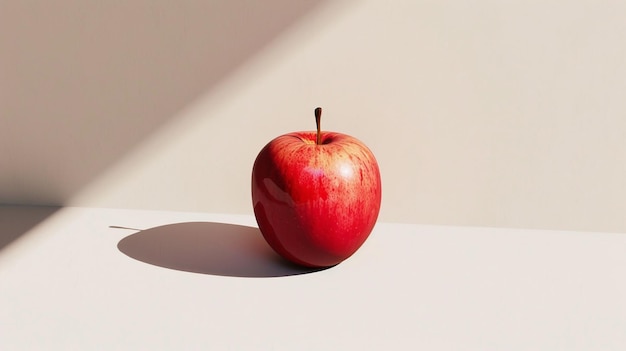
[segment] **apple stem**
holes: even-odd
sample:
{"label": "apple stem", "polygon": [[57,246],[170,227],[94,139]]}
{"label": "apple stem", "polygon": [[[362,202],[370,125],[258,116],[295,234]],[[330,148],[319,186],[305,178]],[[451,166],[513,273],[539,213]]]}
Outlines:
{"label": "apple stem", "polygon": [[317,145],[321,145],[321,126],[320,128],[321,122],[321,117],[322,109],[321,107],[317,107],[315,110],[315,116],[317,131],[316,139],[316,143]]}

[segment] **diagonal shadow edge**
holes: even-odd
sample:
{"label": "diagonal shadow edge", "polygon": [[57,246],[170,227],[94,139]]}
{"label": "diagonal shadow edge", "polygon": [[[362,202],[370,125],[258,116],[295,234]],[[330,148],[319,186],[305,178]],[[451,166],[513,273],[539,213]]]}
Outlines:
{"label": "diagonal shadow edge", "polygon": [[[0,136],[8,147],[0,149],[0,158],[21,160],[3,165],[4,171],[0,176],[0,203],[66,205],[127,155],[164,127],[193,101],[212,92],[225,80],[288,30],[317,9],[325,0],[301,2],[274,0],[267,2],[200,2],[183,6],[152,4],[150,9],[159,16],[131,2],[122,6],[83,4],[79,6],[67,0],[54,5],[38,4],[35,8],[17,3],[7,9],[0,28],[21,38],[0,55],[0,60],[14,66],[12,72],[37,72],[32,74],[10,74],[3,83],[8,87],[6,101],[0,108],[0,114],[5,114],[9,128],[0,129]],[[34,60],[30,58],[50,57],[50,43],[54,44],[59,59]],[[43,81],[55,82],[47,86]]]}
{"label": "diagonal shadow edge", "polygon": [[0,205],[0,250],[10,245],[55,214],[62,207],[56,206],[34,206],[12,205]]}
{"label": "diagonal shadow edge", "polygon": [[324,270],[297,266],[283,259],[274,252],[264,240],[258,228],[233,224],[210,222],[185,222],[160,226],[144,230],[130,235],[120,240],[117,246],[120,252],[133,259],[159,267],[188,272],[220,276],[258,278],[291,276],[316,272]]}

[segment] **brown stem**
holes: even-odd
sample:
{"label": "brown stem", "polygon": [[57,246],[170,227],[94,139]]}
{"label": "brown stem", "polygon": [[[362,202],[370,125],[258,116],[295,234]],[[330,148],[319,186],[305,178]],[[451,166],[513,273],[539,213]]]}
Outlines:
{"label": "brown stem", "polygon": [[317,145],[321,145],[321,126],[320,128],[321,122],[321,117],[322,109],[321,107],[317,107],[315,110],[315,116],[317,131],[316,139],[316,143]]}

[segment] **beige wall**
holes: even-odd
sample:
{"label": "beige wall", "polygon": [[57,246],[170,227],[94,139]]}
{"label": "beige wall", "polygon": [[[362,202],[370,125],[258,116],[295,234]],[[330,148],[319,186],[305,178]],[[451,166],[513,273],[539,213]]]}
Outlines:
{"label": "beige wall", "polygon": [[313,107],[324,106],[323,128],[352,134],[366,142],[378,157],[384,181],[381,220],[423,223],[610,231],[626,230],[626,3],[615,1],[286,1],[199,2],[109,1],[94,5],[62,0],[53,5],[8,1],[0,3],[0,203],[47,203],[251,214],[249,173],[257,151],[272,138],[285,132],[314,128]]}

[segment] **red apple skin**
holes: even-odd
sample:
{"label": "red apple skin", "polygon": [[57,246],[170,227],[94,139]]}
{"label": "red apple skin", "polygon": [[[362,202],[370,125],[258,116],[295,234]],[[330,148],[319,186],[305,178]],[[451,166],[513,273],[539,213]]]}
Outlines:
{"label": "red apple skin", "polygon": [[307,267],[327,267],[336,265],[349,257],[358,250],[368,237],[376,223],[381,203],[381,179],[378,164],[372,152],[360,141],[348,135],[332,132],[322,132],[320,145],[316,144],[316,132],[294,132],[277,137],[266,145],[257,156],[252,173],[252,197],[255,216],[260,229],[266,241],[279,254],[288,260]]}

